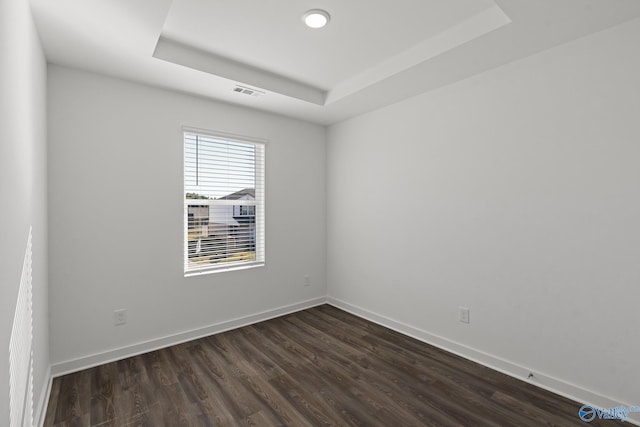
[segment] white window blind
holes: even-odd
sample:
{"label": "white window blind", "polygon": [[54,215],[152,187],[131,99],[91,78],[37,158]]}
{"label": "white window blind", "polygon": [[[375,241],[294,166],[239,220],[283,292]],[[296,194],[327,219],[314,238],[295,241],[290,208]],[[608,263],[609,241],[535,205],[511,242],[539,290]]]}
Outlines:
{"label": "white window blind", "polygon": [[264,205],[264,143],[238,137],[232,137],[199,131],[184,130],[184,270],[186,274],[263,265],[265,260]]}

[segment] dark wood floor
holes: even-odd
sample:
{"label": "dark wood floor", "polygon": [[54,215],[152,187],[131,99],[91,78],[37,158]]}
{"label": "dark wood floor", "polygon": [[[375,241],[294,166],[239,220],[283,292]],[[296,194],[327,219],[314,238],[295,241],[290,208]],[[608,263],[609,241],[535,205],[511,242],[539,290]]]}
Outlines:
{"label": "dark wood floor", "polygon": [[[362,426],[585,426],[577,415],[581,405],[354,316],[328,305],[324,305],[268,321],[64,376],[54,380],[44,427],[97,426],[296,426],[352,425]],[[590,425],[615,426],[618,422],[594,420]]]}

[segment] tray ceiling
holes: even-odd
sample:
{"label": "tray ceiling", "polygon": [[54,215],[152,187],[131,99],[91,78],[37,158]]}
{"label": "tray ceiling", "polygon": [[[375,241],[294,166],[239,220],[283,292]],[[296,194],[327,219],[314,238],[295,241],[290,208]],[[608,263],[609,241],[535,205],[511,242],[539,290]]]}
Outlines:
{"label": "tray ceiling", "polygon": [[[347,2],[338,0],[137,0],[30,0],[48,62],[92,71],[201,96],[270,111],[323,124],[330,124],[451,83],[640,16],[640,2],[633,0],[399,0],[390,1],[352,0]],[[315,7],[331,13],[331,21],[324,29],[309,29],[301,22],[304,12]],[[239,85],[256,90],[252,97],[235,90]]]}

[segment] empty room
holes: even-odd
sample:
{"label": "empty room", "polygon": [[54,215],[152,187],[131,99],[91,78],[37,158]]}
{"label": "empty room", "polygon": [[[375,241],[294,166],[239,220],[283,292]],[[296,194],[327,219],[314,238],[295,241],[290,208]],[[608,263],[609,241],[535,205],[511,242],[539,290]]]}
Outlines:
{"label": "empty room", "polygon": [[0,314],[0,427],[131,426],[521,426],[640,425],[640,0],[261,0],[0,0]]}

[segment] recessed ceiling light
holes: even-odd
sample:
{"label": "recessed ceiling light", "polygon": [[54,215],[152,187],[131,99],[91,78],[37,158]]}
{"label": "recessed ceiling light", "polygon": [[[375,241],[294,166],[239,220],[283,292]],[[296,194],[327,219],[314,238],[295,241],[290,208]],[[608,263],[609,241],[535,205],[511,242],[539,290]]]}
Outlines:
{"label": "recessed ceiling light", "polygon": [[328,23],[330,19],[329,13],[323,10],[319,9],[314,9],[306,12],[303,16],[303,20],[308,27],[316,29],[324,27]]}

